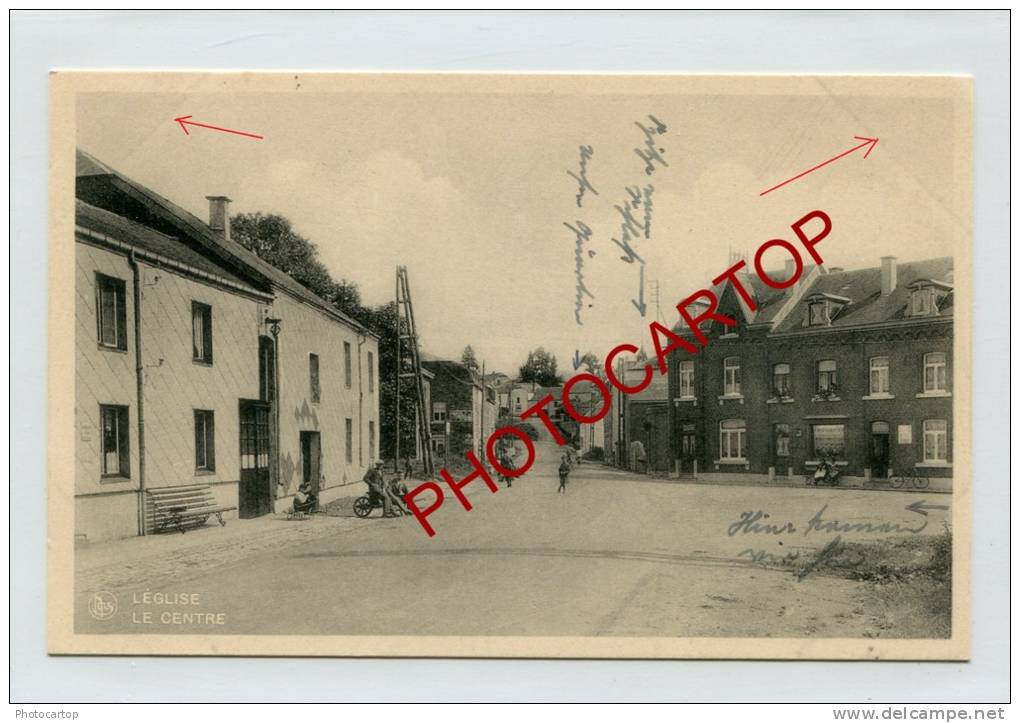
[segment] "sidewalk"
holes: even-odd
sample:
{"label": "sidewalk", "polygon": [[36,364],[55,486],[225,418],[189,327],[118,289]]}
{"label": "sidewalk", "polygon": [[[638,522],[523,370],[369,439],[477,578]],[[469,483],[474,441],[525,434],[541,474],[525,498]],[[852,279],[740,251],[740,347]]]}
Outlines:
{"label": "sidewalk", "polygon": [[76,589],[78,593],[149,583],[153,585],[177,583],[188,576],[201,573],[218,566],[236,563],[258,553],[329,536],[354,532],[364,525],[379,521],[373,517],[363,521],[353,516],[352,501],[362,493],[359,486],[351,486],[338,497],[324,505],[325,514],[316,514],[302,520],[287,520],[286,513],[271,514],[252,519],[230,519],[223,527],[213,520],[202,527],[189,530],[185,533],[171,532],[94,543],[78,542],[75,551],[75,569]]}

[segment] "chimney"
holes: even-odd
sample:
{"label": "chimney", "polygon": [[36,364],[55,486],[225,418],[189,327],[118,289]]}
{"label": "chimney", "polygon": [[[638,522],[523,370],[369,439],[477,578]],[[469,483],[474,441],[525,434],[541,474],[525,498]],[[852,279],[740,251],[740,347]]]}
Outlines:
{"label": "chimney", "polygon": [[897,268],[895,256],[885,256],[881,258],[881,292],[882,296],[888,296],[895,290],[897,283]]}
{"label": "chimney", "polygon": [[205,196],[209,203],[209,227],[218,234],[229,240],[231,236],[228,208],[231,199],[224,196]]}
{"label": "chimney", "polygon": [[796,271],[796,264],[795,259],[786,259],[784,265],[784,279],[787,280],[792,279]]}

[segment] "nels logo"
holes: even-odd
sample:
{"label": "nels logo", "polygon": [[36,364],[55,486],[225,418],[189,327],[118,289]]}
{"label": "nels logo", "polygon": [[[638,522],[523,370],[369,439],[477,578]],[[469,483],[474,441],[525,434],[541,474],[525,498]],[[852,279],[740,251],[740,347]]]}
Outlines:
{"label": "nels logo", "polygon": [[93,617],[98,620],[105,620],[109,619],[115,615],[118,605],[116,596],[109,592],[101,591],[93,594],[88,603],[88,610]]}

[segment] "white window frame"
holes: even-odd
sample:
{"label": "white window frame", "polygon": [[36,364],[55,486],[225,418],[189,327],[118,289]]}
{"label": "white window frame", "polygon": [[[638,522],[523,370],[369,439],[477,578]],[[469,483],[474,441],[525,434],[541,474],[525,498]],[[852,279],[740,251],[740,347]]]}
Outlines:
{"label": "white window frame", "polygon": [[[944,419],[929,419],[922,422],[922,458],[924,463],[948,463],[948,421]],[[943,429],[929,429],[929,425],[941,425]],[[943,454],[939,456],[940,437]]]}
{"label": "white window frame", "polygon": [[[948,355],[944,352],[929,352],[924,355],[923,360],[923,392],[927,394],[948,392]],[[933,378],[934,386],[929,386],[928,375],[929,369],[933,370]],[[938,356],[941,357],[941,362],[933,361],[931,359]],[[941,387],[939,384],[939,371],[941,368]]]}
{"label": "white window frame", "polygon": [[869,361],[869,394],[874,397],[887,396],[890,394],[890,369],[889,356],[873,356]]}
{"label": "white window frame", "polygon": [[[838,394],[838,365],[834,359],[817,360],[815,367],[816,373],[816,390],[819,394],[835,389]],[[822,370],[822,364],[832,363],[832,369]],[[826,374],[827,383],[824,389],[821,382],[822,378],[822,374]]]}
{"label": "white window frame", "polygon": [[[720,421],[719,431],[720,435],[719,460],[729,462],[747,462],[747,433],[746,420],[740,419],[727,419]],[[734,426],[726,427],[727,423],[738,423],[742,426]]]}
{"label": "white window frame", "polygon": [[728,357],[724,359],[724,384],[723,388],[724,396],[731,397],[737,397],[741,396],[741,383],[740,374],[741,366],[739,357]]}
{"label": "white window frame", "polygon": [[[791,365],[787,363],[777,363],[772,366],[772,392],[780,398],[789,398],[790,390],[790,385]],[[786,377],[786,388],[784,392],[779,391],[776,379],[780,376]],[[780,368],[786,369],[780,373]]]}
{"label": "white window frame", "polygon": [[684,360],[679,363],[679,394],[681,399],[691,399],[695,398],[694,385],[694,362],[690,360]]}

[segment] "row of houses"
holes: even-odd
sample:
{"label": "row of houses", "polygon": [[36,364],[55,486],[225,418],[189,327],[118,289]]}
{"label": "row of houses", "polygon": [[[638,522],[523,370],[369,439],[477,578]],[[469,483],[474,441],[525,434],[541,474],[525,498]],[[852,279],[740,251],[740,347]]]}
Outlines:
{"label": "row of houses", "polygon": [[[759,308],[751,313],[730,283],[719,294],[719,312],[738,321],[734,327],[715,322],[706,329],[710,343],[700,348],[685,325],[673,328],[699,348],[696,353],[676,352],[670,356],[667,378],[656,375],[647,390],[632,396],[614,395],[606,442],[618,466],[712,479],[765,480],[807,474],[823,460],[833,460],[851,482],[863,482],[916,471],[932,479],[935,486],[950,487],[953,467],[953,259],[941,258],[898,264],[896,257],[883,257],[879,266],[854,270],[810,266],[795,286],[777,291],[750,274],[738,277]],[[646,359],[623,361],[618,374],[630,384],[641,379]],[[635,442],[639,442],[646,456],[645,464],[635,464]]]}
{"label": "row of houses", "polygon": [[361,480],[379,453],[378,338],[368,329],[231,239],[228,198],[208,195],[210,215],[207,223],[80,150],[77,155],[75,226],[76,291],[75,478],[75,533],[80,539],[99,540],[147,533],[152,519],[145,491],[192,485],[207,485],[220,505],[234,507],[241,518],[256,517],[287,507],[299,485],[305,481],[326,502],[343,486]]}

